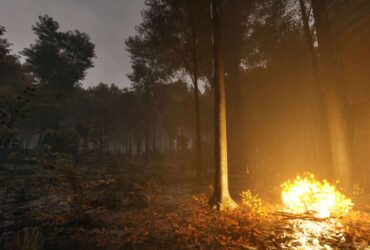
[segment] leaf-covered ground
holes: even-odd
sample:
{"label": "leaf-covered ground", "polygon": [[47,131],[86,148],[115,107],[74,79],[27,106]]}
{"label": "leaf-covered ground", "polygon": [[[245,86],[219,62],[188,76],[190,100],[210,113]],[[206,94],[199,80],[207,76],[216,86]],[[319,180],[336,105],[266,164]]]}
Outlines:
{"label": "leaf-covered ground", "polygon": [[[78,170],[64,163],[60,167],[37,169],[25,166],[19,167],[13,172],[13,165],[6,171],[13,179],[2,188],[1,199],[0,248],[9,249],[305,249],[302,244],[320,246],[317,249],[370,249],[370,210],[368,197],[364,195],[359,197],[355,210],[350,216],[336,220],[317,221],[298,219],[277,211],[281,209],[278,204],[267,204],[257,196],[246,190],[237,197],[239,208],[232,211],[219,212],[209,208],[207,202],[211,190],[196,188],[183,176],[173,175],[169,178],[143,174],[132,174],[112,168],[110,171],[94,170],[87,168]],[[310,226],[328,227],[323,231],[306,232],[302,229],[308,222]],[[143,179],[142,176],[152,176]]]}
{"label": "leaf-covered ground", "polygon": [[[177,193],[168,190],[163,195],[154,200],[145,208],[113,212],[104,212],[93,222],[102,227],[91,230],[81,228],[78,234],[82,242],[93,238],[97,245],[103,249],[296,249],[300,249],[299,239],[294,239],[294,232],[299,230],[296,225],[296,220],[290,220],[284,216],[268,213],[273,210],[271,206],[261,213],[259,206],[254,207],[241,203],[238,209],[232,211],[220,212],[210,210],[207,204],[207,196],[203,194],[191,196]],[[324,247],[338,249],[368,249],[370,245],[370,217],[364,213],[352,213],[350,222],[347,217],[341,220],[341,226],[337,228],[331,228],[326,235],[311,235],[311,241],[320,241],[314,244]],[[313,223],[328,223],[325,221]]]}

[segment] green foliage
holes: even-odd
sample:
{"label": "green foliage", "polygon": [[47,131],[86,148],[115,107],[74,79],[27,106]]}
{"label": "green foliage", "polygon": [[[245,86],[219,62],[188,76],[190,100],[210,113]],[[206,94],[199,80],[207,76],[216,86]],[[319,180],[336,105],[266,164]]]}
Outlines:
{"label": "green foliage", "polygon": [[0,158],[1,162],[6,162],[10,154],[10,149],[17,144],[16,138],[19,134],[20,126],[27,114],[29,106],[29,103],[35,94],[35,89],[31,84],[31,80],[18,60],[18,56],[11,54],[10,43],[3,36],[6,29],[0,26]]}
{"label": "green foliage", "polygon": [[10,148],[17,146],[17,138],[19,135],[22,128],[22,123],[27,117],[30,110],[30,101],[34,98],[36,91],[35,86],[29,85],[31,86],[26,86],[22,89],[19,90],[15,88],[7,86],[2,86],[0,89],[0,100],[1,105],[0,112],[0,136],[1,134],[0,145],[2,146],[1,155],[1,159],[3,162],[7,160],[10,152]]}
{"label": "green foliage", "polygon": [[8,41],[7,40],[7,39],[2,38],[2,37],[6,31],[4,27],[2,26],[0,26],[0,57],[2,61],[6,55],[10,52],[9,47],[10,45]]}
{"label": "green foliage", "polygon": [[205,1],[191,2],[164,0],[152,0],[147,2],[148,8],[142,12],[143,21],[137,29],[138,34],[127,39],[126,44],[127,49],[131,56],[132,66],[132,72],[129,76],[135,86],[137,85],[141,86],[145,81],[147,85],[159,82],[167,82],[171,81],[171,77],[181,77],[182,72],[193,78],[193,74],[197,71],[198,77],[209,77],[211,61],[210,53],[211,49],[209,10],[209,2]]}
{"label": "green foliage", "polygon": [[58,90],[69,90],[75,86],[79,81],[84,79],[87,69],[93,67],[93,59],[95,55],[94,49],[95,45],[91,43],[88,35],[77,30],[64,32],[59,32],[59,24],[50,17],[46,15],[39,17],[39,20],[32,28],[37,37],[36,42],[29,47],[24,49],[22,53],[26,58],[26,63],[28,68],[35,76],[41,84],[46,84],[54,87]]}
{"label": "green foliage", "polygon": [[21,64],[18,56],[11,53],[12,52],[10,48],[11,43],[9,43],[7,39],[3,37],[6,31],[4,27],[0,26],[0,91],[5,86],[16,87],[23,86],[25,82],[29,83],[29,79],[26,75],[22,65]]}

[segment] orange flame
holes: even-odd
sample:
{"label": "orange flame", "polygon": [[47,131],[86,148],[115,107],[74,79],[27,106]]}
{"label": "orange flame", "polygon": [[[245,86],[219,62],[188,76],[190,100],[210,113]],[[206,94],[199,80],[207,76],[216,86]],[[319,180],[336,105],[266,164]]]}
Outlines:
{"label": "orange flame", "polygon": [[328,181],[324,180],[322,182],[315,180],[314,174],[305,173],[303,179],[299,176],[292,182],[288,180],[281,185],[282,189],[282,200],[287,212],[297,214],[310,213],[317,218],[325,218],[347,215],[354,205],[350,199],[337,190],[335,186],[330,184]]}

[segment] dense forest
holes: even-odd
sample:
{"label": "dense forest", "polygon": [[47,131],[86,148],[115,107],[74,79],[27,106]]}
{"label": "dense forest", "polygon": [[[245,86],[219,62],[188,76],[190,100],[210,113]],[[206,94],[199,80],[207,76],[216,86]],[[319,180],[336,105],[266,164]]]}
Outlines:
{"label": "dense forest", "polygon": [[[370,114],[369,110],[370,94],[369,54],[370,50],[370,4],[365,0],[345,1],[313,0],[146,0],[135,34],[122,41],[122,51],[126,50],[130,56],[131,70],[127,75],[132,85],[122,89],[119,83],[92,83],[91,87],[84,87],[83,83],[96,58],[94,41],[82,30],[65,30],[62,24],[46,13],[31,26],[36,40],[18,53],[7,38],[7,27],[0,26],[0,249],[334,249],[368,249],[370,245],[370,145]],[[281,205],[281,188],[289,188],[297,174],[305,176],[304,181],[324,190],[330,182],[338,184],[335,195],[339,205],[324,218],[321,210],[309,206],[320,194],[303,200],[303,213],[285,209],[286,198]],[[306,225],[319,222],[316,232]],[[316,182],[313,174],[324,181]],[[311,186],[309,195],[317,191]],[[321,202],[320,209],[329,205]]]}

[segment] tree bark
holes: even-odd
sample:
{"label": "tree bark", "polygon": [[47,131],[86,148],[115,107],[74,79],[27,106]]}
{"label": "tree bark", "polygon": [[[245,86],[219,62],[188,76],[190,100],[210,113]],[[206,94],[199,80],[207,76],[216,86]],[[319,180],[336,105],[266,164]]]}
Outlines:
{"label": "tree bark", "polygon": [[212,42],[213,64],[213,75],[215,110],[215,182],[213,194],[209,201],[209,205],[220,210],[231,208],[235,208],[237,205],[232,199],[229,193],[228,182],[227,142],[226,123],[226,113],[224,71],[224,62],[222,40],[220,29],[220,13],[221,9],[219,0],[212,0],[211,4],[212,26]]}
{"label": "tree bark", "polygon": [[327,9],[327,4],[326,0],[312,0],[312,7],[314,16],[320,55],[320,59],[322,74],[322,87],[324,95],[324,100],[326,109],[326,113],[329,131],[333,169],[334,177],[341,180],[345,189],[349,190],[351,186],[351,167],[352,163],[349,142],[349,134],[344,112],[344,99],[340,94],[337,88],[339,80],[336,65],[334,41],[330,28],[330,26]]}

